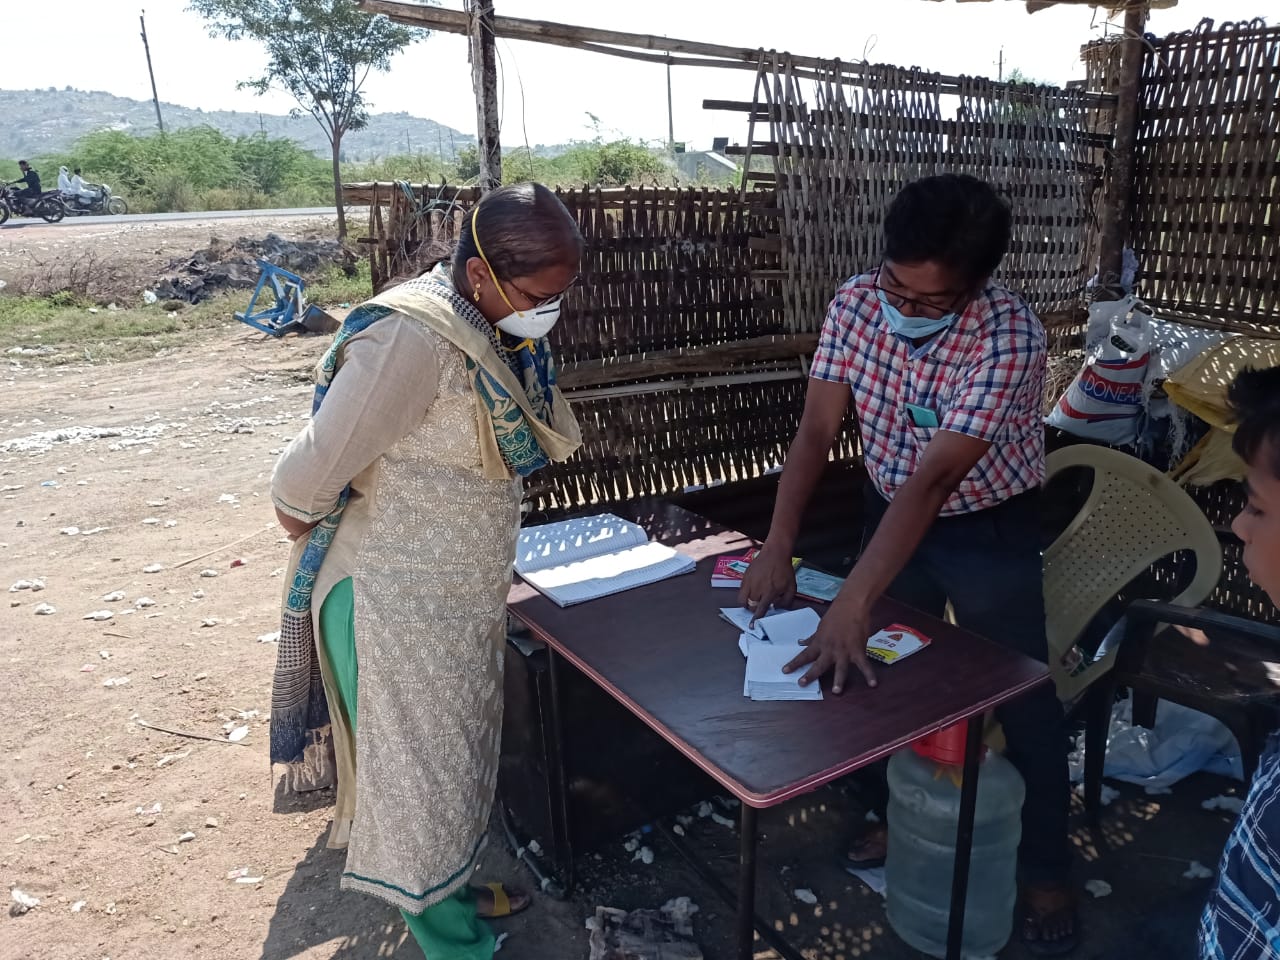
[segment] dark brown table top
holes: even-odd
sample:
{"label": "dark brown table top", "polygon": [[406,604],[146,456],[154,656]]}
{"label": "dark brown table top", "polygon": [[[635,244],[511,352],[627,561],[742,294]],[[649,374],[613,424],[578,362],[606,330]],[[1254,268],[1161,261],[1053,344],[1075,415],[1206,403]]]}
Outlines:
{"label": "dark brown table top", "polygon": [[751,540],[668,503],[650,500],[618,513],[640,523],[654,537],[699,560],[696,572],[564,609],[519,580],[511,589],[508,609],[541,640],[591,678],[744,803],[767,808],[814,789],[893,752],[918,738],[1001,704],[1049,679],[1047,666],[890,600],[876,605],[871,625],[873,631],[896,622],[916,628],[933,639],[930,648],[892,666],[876,665],[879,684],[873,691],[855,681],[841,697],[832,695],[826,679],[822,702],[753,702],[742,695],[745,662],[737,643],[739,631],[718,617],[720,607],[737,606],[735,591],[709,586],[715,557],[748,550]]}

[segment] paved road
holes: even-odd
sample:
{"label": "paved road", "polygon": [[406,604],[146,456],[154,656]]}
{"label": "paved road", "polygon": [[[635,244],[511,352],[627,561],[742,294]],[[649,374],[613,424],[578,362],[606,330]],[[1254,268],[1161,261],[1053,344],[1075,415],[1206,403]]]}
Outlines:
{"label": "paved road", "polygon": [[[334,208],[330,207],[309,208],[192,212],[186,213],[131,214],[122,215],[66,217],[60,224],[48,224],[38,218],[11,218],[1,229],[9,229],[38,226],[57,228],[72,224],[86,225],[139,224],[157,222],[296,217],[300,218],[313,217],[335,216]],[[348,215],[363,213],[366,208],[348,208]]]}

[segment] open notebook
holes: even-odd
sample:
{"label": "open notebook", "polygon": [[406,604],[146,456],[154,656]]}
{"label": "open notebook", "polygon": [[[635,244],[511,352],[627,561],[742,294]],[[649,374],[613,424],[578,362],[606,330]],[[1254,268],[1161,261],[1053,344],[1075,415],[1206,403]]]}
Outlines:
{"label": "open notebook", "polygon": [[643,528],[609,513],[523,529],[518,540],[515,568],[522,578],[563,608],[694,571],[696,562],[662,544],[651,542]]}

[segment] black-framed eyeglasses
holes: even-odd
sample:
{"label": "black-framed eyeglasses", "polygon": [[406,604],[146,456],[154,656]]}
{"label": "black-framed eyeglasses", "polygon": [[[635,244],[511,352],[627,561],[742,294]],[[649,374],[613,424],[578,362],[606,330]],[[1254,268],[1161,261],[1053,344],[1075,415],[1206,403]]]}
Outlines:
{"label": "black-framed eyeglasses", "polygon": [[922,310],[931,313],[940,313],[944,315],[953,312],[959,312],[965,304],[966,294],[959,294],[954,297],[949,304],[943,305],[913,298],[892,291],[886,288],[882,283],[885,273],[885,268],[883,263],[877,272],[876,285],[877,292],[894,308],[912,315],[921,315],[918,311]]}
{"label": "black-framed eyeglasses", "polygon": [[512,280],[505,281],[528,301],[535,308],[543,306],[559,299],[579,281],[581,274],[576,274],[565,288],[553,295],[539,298],[531,294]]}

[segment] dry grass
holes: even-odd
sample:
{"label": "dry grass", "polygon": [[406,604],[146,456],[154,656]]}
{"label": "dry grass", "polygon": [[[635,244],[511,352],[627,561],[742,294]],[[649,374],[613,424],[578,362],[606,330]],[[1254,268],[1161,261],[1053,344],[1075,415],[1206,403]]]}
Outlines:
{"label": "dry grass", "polygon": [[106,305],[111,303],[130,304],[141,298],[141,292],[135,272],[123,261],[102,256],[91,249],[78,256],[43,260],[29,253],[32,265],[17,278],[12,285],[14,292],[20,296],[39,298],[70,297],[77,300]]}
{"label": "dry grass", "polygon": [[170,309],[165,304],[109,309],[63,291],[47,297],[0,295],[0,351],[9,361],[50,364],[115,361],[152,357],[237,323],[232,314],[248,305],[248,293],[217,297],[194,306]]}

